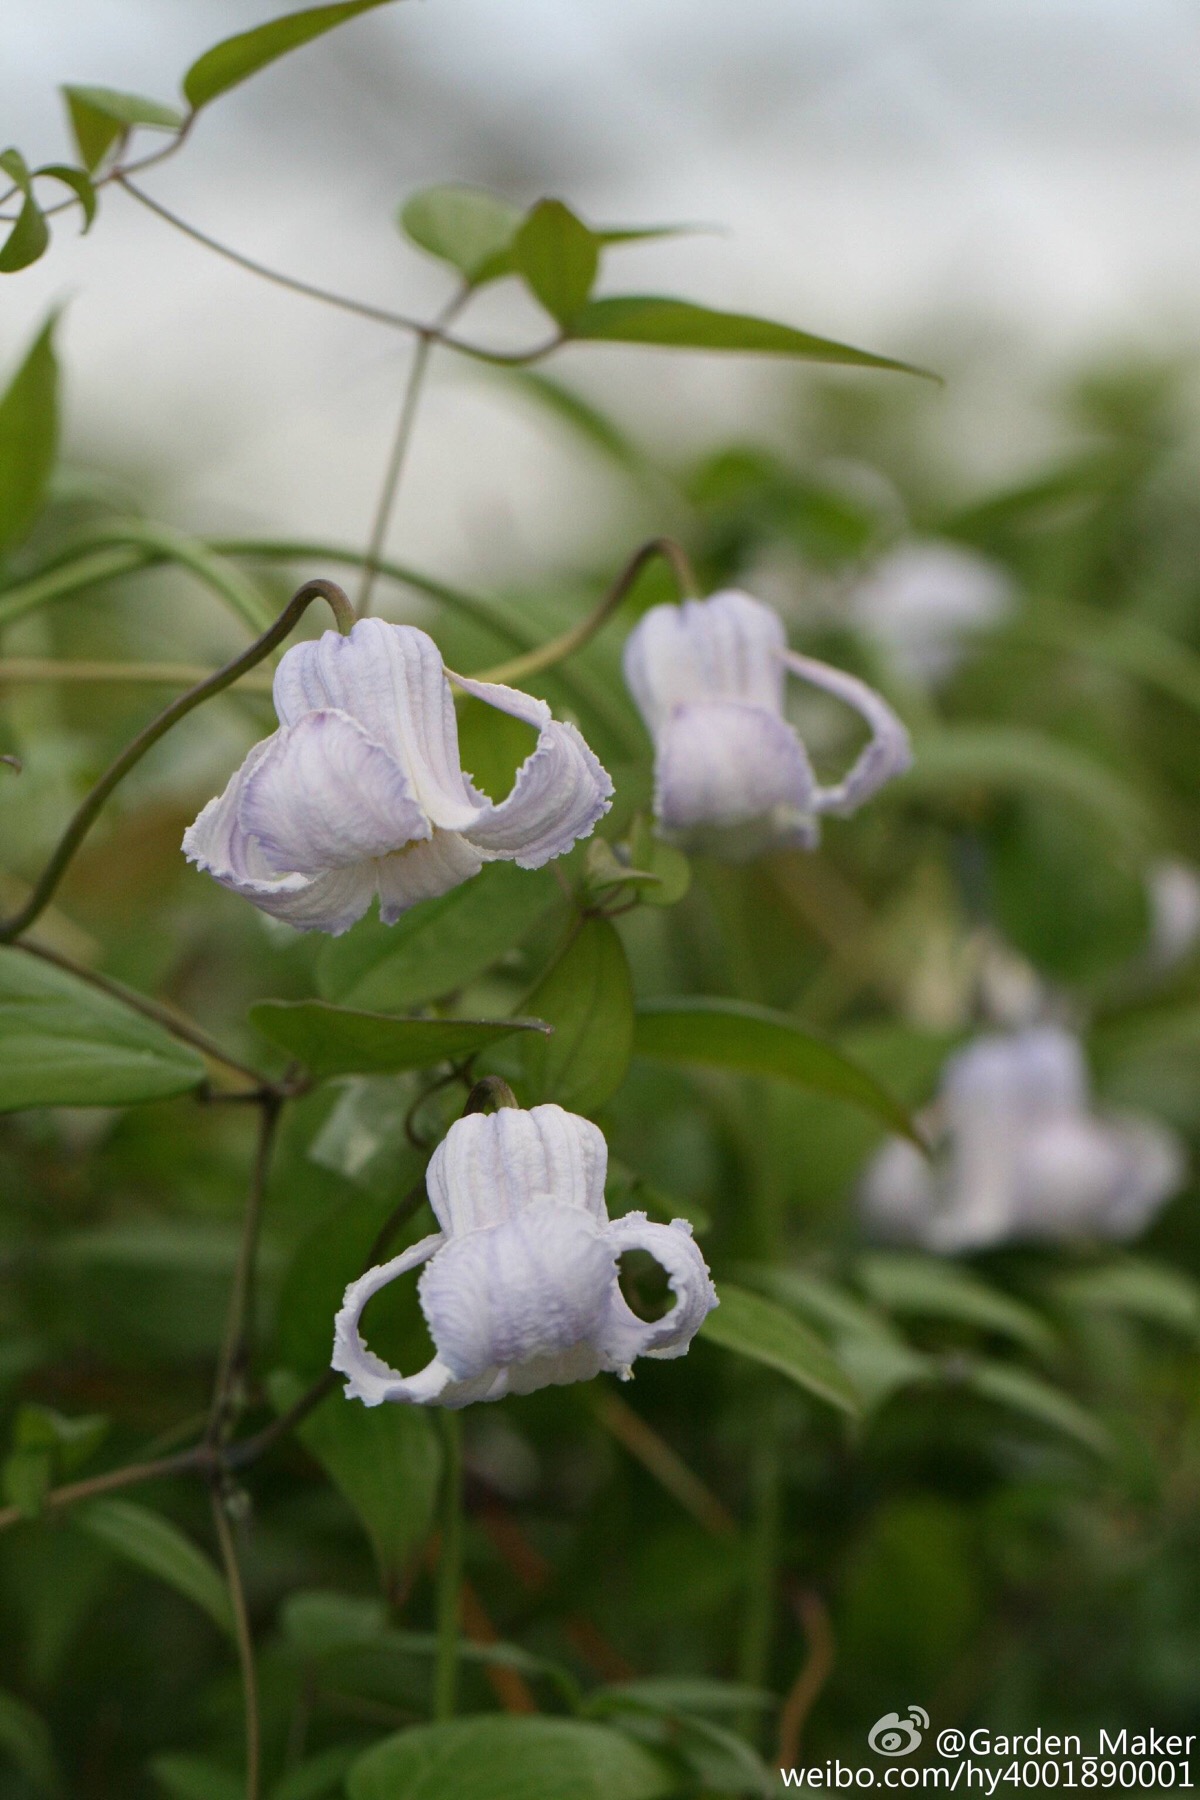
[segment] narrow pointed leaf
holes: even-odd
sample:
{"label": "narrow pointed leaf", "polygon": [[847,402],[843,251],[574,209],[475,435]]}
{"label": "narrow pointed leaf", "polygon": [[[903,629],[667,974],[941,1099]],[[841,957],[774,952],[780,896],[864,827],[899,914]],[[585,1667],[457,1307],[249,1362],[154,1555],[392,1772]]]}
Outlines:
{"label": "narrow pointed leaf", "polygon": [[756,316],[713,309],[679,299],[659,296],[621,295],[593,299],[570,320],[570,336],[577,339],[651,345],[687,349],[776,355],[830,364],[876,368],[931,377],[929,371]]}
{"label": "narrow pointed leaf", "polygon": [[166,1753],[152,1759],[149,1766],[161,1792],[172,1800],[244,1800],[245,1782],[241,1775],[209,1759],[183,1753]]}
{"label": "narrow pointed leaf", "polygon": [[41,329],[0,401],[0,551],[23,537],[38,515],[57,456],[59,431],[58,366],[53,340],[58,315],[52,315]]}
{"label": "narrow pointed leaf", "polygon": [[174,1523],[136,1502],[114,1498],[95,1501],[72,1516],[80,1528],[115,1554],[168,1585],[200,1607],[224,1631],[233,1634],[233,1614],[226,1585],[216,1565]]}
{"label": "narrow pointed leaf", "polygon": [[347,21],[390,0],[341,0],[339,4],[323,5],[292,13],[221,41],[192,64],[184,77],[183,92],[193,110],[199,109],[287,53]]}
{"label": "narrow pointed leaf", "polygon": [[989,1361],[973,1364],[966,1376],[966,1385],[975,1393],[1077,1442],[1099,1455],[1111,1454],[1112,1440],[1102,1423],[1065,1393],[1023,1369],[1010,1364]]}
{"label": "narrow pointed leaf", "polygon": [[516,1032],[546,1032],[546,1026],[534,1019],[480,1020],[401,1018],[344,1008],[317,1000],[293,1002],[263,1001],[250,1009],[250,1021],[263,1035],[300,1060],[316,1076],[323,1079],[350,1074],[388,1073],[427,1067],[450,1058],[468,1056]]}
{"label": "narrow pointed leaf", "polygon": [[914,1255],[877,1253],[862,1259],[859,1276],[868,1294],[880,1305],[893,1312],[950,1320],[1015,1340],[1042,1356],[1054,1349],[1054,1335],[1043,1319],[1030,1307],[995,1288],[964,1269],[931,1258]]}
{"label": "narrow pointed leaf", "polygon": [[94,184],[86,170],[63,164],[50,164],[37,169],[36,174],[55,179],[67,186],[73,191],[80,203],[84,216],[82,234],[86,234],[95,219],[97,208],[97,198]]}
{"label": "narrow pointed leaf", "polygon": [[825,1344],[790,1312],[765,1297],[725,1282],[719,1288],[720,1305],[706,1318],[699,1335],[724,1348],[777,1370],[817,1399],[856,1417],[862,1412],[861,1396]]}
{"label": "narrow pointed leaf", "polygon": [[193,1049],[176,1041],[163,1028],[68,973],[35,960],[13,947],[0,947],[0,1064],[5,1072],[0,1087],[0,1112],[35,1106],[86,1106],[131,1104],[183,1093],[198,1086],[206,1074],[205,1062]]}
{"label": "narrow pointed leaf", "polygon": [[864,1110],[892,1129],[921,1144],[908,1113],[864,1068],[831,1045],[801,1029],[789,1016],[744,1002],[715,998],[674,998],[641,1003],[637,1011],[633,1053],[658,1060],[694,1064],[789,1081],[797,1086],[843,1100]]}
{"label": "narrow pointed leaf", "polygon": [[19,151],[10,147],[0,154],[0,167],[9,177],[23,196],[21,209],[4,244],[0,249],[0,273],[18,272],[40,258],[49,244],[49,230],[33,192],[32,177]]}
{"label": "narrow pointed leaf", "polygon": [[570,324],[587,302],[599,268],[599,240],[568,207],[558,200],[549,199],[539,202],[528,215],[513,239],[512,253],[515,266],[540,304],[564,327]]}

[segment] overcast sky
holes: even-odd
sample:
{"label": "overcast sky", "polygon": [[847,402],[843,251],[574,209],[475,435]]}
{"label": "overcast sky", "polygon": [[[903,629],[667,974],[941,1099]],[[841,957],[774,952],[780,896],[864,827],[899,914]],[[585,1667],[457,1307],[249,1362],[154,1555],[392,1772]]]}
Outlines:
{"label": "overcast sky", "polygon": [[[471,180],[525,199],[556,191],[599,222],[692,220],[724,229],[613,258],[607,285],[669,292],[762,311],[887,352],[930,354],[944,321],[974,321],[1024,347],[1024,366],[1043,367],[1108,345],[1191,344],[1200,274],[1200,15],[1185,0],[686,0],[401,0],[299,53],[213,106],[182,156],[147,181],[159,197],[220,237],[295,273],[405,309],[433,308],[444,290],[437,269],[402,246],[390,219],[403,194],[434,180]],[[10,358],[48,304],[64,299],[72,442],[84,451],[108,436],[122,462],[172,474],[168,506],[180,523],[199,529],[265,528],[363,541],[403,374],[402,339],[253,282],[111,195],[87,241],[63,228],[51,256],[1,289],[0,354]],[[463,573],[521,564],[573,539],[579,517],[604,499],[587,458],[564,457],[552,430],[459,369],[433,384],[393,540],[405,553]],[[38,161],[66,153],[58,81],[96,82],[170,98],[186,63],[217,38],[277,10],[266,0],[8,0],[0,30],[0,92],[6,137]],[[632,353],[574,352],[562,372],[594,388],[611,381],[619,404],[654,430],[720,436],[770,391],[770,370]],[[488,328],[519,332],[520,316],[501,312]]]}

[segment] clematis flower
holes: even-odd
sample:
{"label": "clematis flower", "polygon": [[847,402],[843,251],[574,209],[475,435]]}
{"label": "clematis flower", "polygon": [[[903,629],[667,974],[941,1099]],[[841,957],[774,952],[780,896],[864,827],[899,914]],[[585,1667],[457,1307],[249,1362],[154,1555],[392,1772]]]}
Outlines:
{"label": "clematis flower", "polygon": [[221,795],[206,806],[184,836],[183,848],[190,860],[264,911],[299,928],[341,934],[364,914],[378,893],[382,921],[393,924],[404,910],[472,878],[488,860],[513,859],[523,868],[537,868],[588,835],[611,803],[612,781],[573,724],[553,721],[547,703],[505,686],[454,676],[462,690],[536,728],[539,737],[509,796],[497,805],[477,790],[461,768],[452,693],[440,652],[425,631],[368,617],[343,637],[332,631],[286,652],[274,677],[274,700],[281,729],[253,749]]}
{"label": "clematis flower", "polygon": [[920,540],[901,545],[880,559],[855,585],[848,596],[850,614],[862,629],[882,643],[897,667],[908,679],[935,684],[947,678],[961,661],[971,635],[996,625],[1011,609],[1016,595],[1007,573],[996,564],[960,546],[937,540]]}
{"label": "clematis flower", "polygon": [[[640,1212],[609,1221],[603,1199],[608,1148],[596,1125],[553,1104],[465,1116],[454,1124],[429,1162],[427,1191],[441,1229],[350,1284],[336,1319],[333,1367],[347,1376],[345,1392],[372,1407],[388,1400],[452,1408],[583,1380],[607,1370],[627,1379],[636,1357],[674,1358],[683,1355],[717,1298],[688,1222],[652,1223]],[[416,1375],[403,1376],[366,1347],[360,1333],[360,1318],[372,1294],[422,1264],[418,1293],[437,1353]],[[619,1290],[617,1258],[631,1248],[647,1250],[666,1271],[676,1303],[664,1317],[649,1324],[633,1313]]]}
{"label": "clematis flower", "polygon": [[[703,600],[651,607],[631,633],[624,649],[625,678],[655,744],[655,814],[663,837],[738,862],[772,848],[816,845],[821,814],[848,815],[911,762],[905,727],[880,695],[851,675],[788,650],[782,621],[770,607],[742,592],[724,591]],[[789,671],[846,703],[866,720],[872,736],[845,778],[831,787],[818,784],[802,741],[784,716],[784,676]]]}
{"label": "clematis flower", "polygon": [[890,1140],[869,1166],[861,1192],[866,1215],[882,1235],[950,1253],[1017,1239],[1131,1238],[1182,1183],[1185,1159],[1173,1132],[1144,1117],[1100,1115],[1089,1109],[1085,1065],[1079,1040],[1058,1027],[1037,1024],[1012,1033],[983,1036],[949,1059],[932,1113],[942,1143],[931,1167],[907,1140]]}

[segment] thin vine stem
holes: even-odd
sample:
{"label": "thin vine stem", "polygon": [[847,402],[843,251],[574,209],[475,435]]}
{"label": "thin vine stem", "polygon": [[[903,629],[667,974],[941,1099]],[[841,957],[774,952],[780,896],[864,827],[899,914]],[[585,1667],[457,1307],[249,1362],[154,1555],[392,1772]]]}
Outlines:
{"label": "thin vine stem", "polygon": [[229,1308],[206,1437],[210,1444],[222,1443],[229,1434],[239,1410],[239,1396],[249,1361],[253,1329],[255,1271],[267,1187],[283,1101],[283,1097],[272,1092],[259,1100],[259,1128]]}
{"label": "thin vine stem", "polygon": [[245,1589],[229,1519],[218,1484],[214,1482],[211,1498],[214,1523],[231,1602],[243,1687],[246,1746],[245,1800],[259,1800],[261,1789],[261,1732],[258,1684],[252,1632]]}
{"label": "thin vine stem", "polygon": [[112,792],[153,746],[192,710],[230,685],[265,658],[288,636],[310,604],[319,598],[329,605],[341,630],[349,630],[354,617],[344,592],[331,581],[317,578],[302,585],[275,622],[245,651],[172,702],[127,746],[103,774],[77,810],[24,905],[0,923],[0,943],[13,941],[32,925],[51,900],[76,853]]}

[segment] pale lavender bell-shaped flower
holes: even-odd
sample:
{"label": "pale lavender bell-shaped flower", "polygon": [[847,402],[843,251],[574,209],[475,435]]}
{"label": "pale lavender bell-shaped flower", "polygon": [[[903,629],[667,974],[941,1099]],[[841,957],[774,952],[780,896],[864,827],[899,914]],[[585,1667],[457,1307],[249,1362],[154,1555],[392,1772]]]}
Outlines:
{"label": "pale lavender bell-shaped flower", "polygon": [[[865,683],[842,671],[788,650],[783,624],[772,607],[732,589],[701,600],[651,607],[630,634],[624,650],[625,679],[655,744],[655,816],[666,839],[731,860],[745,860],[772,848],[816,845],[821,814],[848,815],[911,762],[908,733],[889,705]],[[784,715],[785,676],[788,672],[838,698],[863,717],[872,735],[847,775],[831,787],[818,784],[803,743]]]}
{"label": "pale lavender bell-shaped flower", "polygon": [[[336,1319],[332,1366],[347,1377],[345,1392],[372,1407],[388,1400],[454,1408],[592,1378],[603,1370],[627,1378],[636,1357],[674,1358],[682,1355],[718,1298],[688,1222],[652,1223],[640,1212],[609,1221],[603,1199],[608,1147],[596,1125],[552,1103],[526,1110],[506,1107],[491,1115],[471,1114],[454,1123],[428,1165],[428,1193],[440,1229],[350,1284]],[[417,1291],[435,1346],[435,1358],[417,1374],[405,1377],[366,1347],[360,1332],[360,1318],[369,1299],[385,1285],[424,1263]],[[676,1303],[662,1319],[646,1323],[630,1309],[619,1288],[617,1258],[628,1249],[644,1249],[665,1269]]]}
{"label": "pale lavender bell-shaped flower", "polygon": [[1090,1109],[1083,1049],[1072,1034],[1052,1025],[1033,1025],[1011,1033],[983,1036],[955,1054],[946,1066],[929,1122],[939,1143],[931,1164],[907,1140],[891,1139],[870,1163],[861,1189],[865,1217],[880,1235],[943,1252],[976,1249],[1011,1240],[1129,1239],[1141,1231],[1162,1203],[1181,1186],[1186,1168],[1182,1149],[1174,1134],[1158,1122],[1138,1116],[1098,1114]]}
{"label": "pale lavender bell-shaped flower", "polygon": [[1004,569],[963,546],[939,540],[915,540],[892,549],[861,576],[847,595],[849,613],[862,630],[880,641],[907,679],[935,684],[949,676],[960,663],[971,637],[999,624],[1016,602],[1014,585]]}
{"label": "pale lavender bell-shaped flower", "polygon": [[488,860],[511,859],[524,868],[538,868],[590,833],[611,802],[612,781],[573,724],[553,721],[547,703],[503,685],[453,676],[463,691],[537,729],[538,739],[507,798],[497,805],[476,789],[461,768],[454,705],[447,672],[433,639],[419,629],[367,617],[343,637],[332,631],[286,652],[273,679],[279,730],[252,750],[223,793],[205,807],[183,838],[188,858],[264,911],[296,927],[341,934],[365,913],[377,893],[382,921],[393,924],[404,910],[472,878]]}

